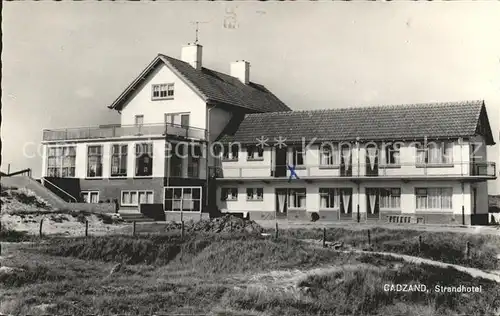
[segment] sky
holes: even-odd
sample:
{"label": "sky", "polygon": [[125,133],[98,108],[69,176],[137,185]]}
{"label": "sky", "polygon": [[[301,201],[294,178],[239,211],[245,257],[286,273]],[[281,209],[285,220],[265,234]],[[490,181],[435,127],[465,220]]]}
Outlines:
{"label": "sky", "polygon": [[[314,109],[445,101],[485,99],[495,141],[499,143],[500,109],[500,2],[370,2],[364,1],[338,2],[32,2],[3,2],[2,22],[3,40],[2,63],[2,171],[6,171],[9,163],[12,171],[31,167],[35,176],[41,175],[42,163],[37,151],[44,128],[80,127],[119,122],[119,115],[107,107],[159,52],[179,59],[181,47],[195,39],[194,21],[200,21],[199,41],[203,46],[203,65],[228,74],[230,62],[244,58],[251,63],[250,80],[263,84],[293,109]],[[488,160],[500,163],[500,145],[488,149]],[[489,182],[490,193],[500,194],[500,180]],[[235,28],[225,27],[225,22],[235,22]]]}

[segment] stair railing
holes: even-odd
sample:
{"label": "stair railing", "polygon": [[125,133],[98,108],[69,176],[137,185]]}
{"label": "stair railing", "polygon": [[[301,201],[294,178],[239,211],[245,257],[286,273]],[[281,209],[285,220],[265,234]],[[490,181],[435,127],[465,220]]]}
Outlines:
{"label": "stair railing", "polygon": [[45,187],[45,182],[49,183],[49,184],[57,189],[61,192],[63,193],[76,203],[77,202],[78,202],[76,198],[72,196],[72,195],[55,184],[43,177],[42,176],[41,181],[43,186]]}

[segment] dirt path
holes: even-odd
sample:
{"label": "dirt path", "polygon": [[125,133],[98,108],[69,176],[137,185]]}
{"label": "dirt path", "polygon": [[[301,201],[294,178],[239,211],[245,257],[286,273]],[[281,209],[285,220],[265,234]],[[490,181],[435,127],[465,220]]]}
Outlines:
{"label": "dirt path", "polygon": [[[379,255],[402,259],[407,262],[417,264],[426,264],[434,266],[443,268],[447,268],[451,267],[461,272],[467,273],[473,277],[478,277],[494,281],[500,283],[500,274],[497,274],[496,271],[489,272],[481,270],[480,269],[453,264],[420,257],[388,252],[370,251],[360,250],[356,249],[342,250],[331,250],[345,253],[374,254]],[[314,245],[318,247],[322,247],[322,242],[317,240],[308,240],[304,239],[303,241]]]}

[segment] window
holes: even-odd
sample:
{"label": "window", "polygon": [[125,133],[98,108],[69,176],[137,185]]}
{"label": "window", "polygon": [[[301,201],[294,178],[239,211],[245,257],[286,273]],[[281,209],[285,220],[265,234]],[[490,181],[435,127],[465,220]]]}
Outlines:
{"label": "window", "polygon": [[333,145],[324,146],[320,147],[320,164],[323,166],[332,166],[339,165],[339,154],[338,147]]}
{"label": "window", "polygon": [[170,99],[174,97],[174,86],[173,82],[168,84],[153,84],[152,87],[152,100]]}
{"label": "window", "polygon": [[152,176],[153,158],[153,143],[140,143],[135,145],[136,161],[136,165],[135,176]]}
{"label": "window", "polygon": [[400,163],[400,150],[398,146],[394,144],[387,144],[389,145],[385,145],[383,159],[382,164],[393,165],[399,165]]}
{"label": "window", "polygon": [[47,177],[75,177],[75,171],[76,148],[73,146],[67,146],[63,147],[48,147],[47,164]]}
{"label": "window", "polygon": [[264,150],[262,146],[248,146],[247,149],[247,160],[263,160],[263,152]]}
{"label": "window", "polygon": [[111,169],[111,177],[127,177],[127,167],[128,145],[114,145],[112,146]]}
{"label": "window", "polygon": [[262,201],[263,199],[263,188],[247,188],[246,193],[247,191],[247,200],[254,201]]}
{"label": "window", "polygon": [[306,189],[289,189],[288,192],[288,201],[287,201],[290,208],[305,208],[306,206]]}
{"label": "window", "polygon": [[142,115],[137,115],[135,116],[134,125],[138,127],[139,127],[143,125],[144,123],[144,116]]}
{"label": "window", "polygon": [[169,172],[166,177],[180,177],[183,175],[182,164],[183,159],[182,157],[184,154],[184,144],[180,143],[178,143],[174,146],[168,146],[168,150],[166,158],[169,165],[170,166],[165,169],[170,171]]}
{"label": "window", "polygon": [[431,209],[452,209],[452,188],[416,188],[415,192],[416,200],[416,208],[420,210]]}
{"label": "window", "polygon": [[87,167],[87,177],[102,177],[102,148],[101,144],[96,146],[88,146]]}
{"label": "window", "polygon": [[139,204],[150,204],[154,203],[153,196],[153,191],[143,190],[130,190],[126,191],[122,191],[121,200],[121,205],[124,206],[139,206]]}
{"label": "window", "polygon": [[381,209],[400,209],[401,192],[399,188],[382,188],[378,190],[380,191],[379,196],[380,200],[379,201],[379,205]]}
{"label": "window", "polygon": [[338,209],[340,206],[340,193],[339,189],[335,188],[321,188],[319,189],[320,199],[320,208],[324,209],[325,208],[333,208]]}
{"label": "window", "polygon": [[431,142],[425,145],[418,143],[416,146],[417,153],[416,154],[416,160],[417,164],[451,164],[453,160],[453,142]]}
{"label": "window", "polygon": [[238,160],[239,152],[239,146],[235,144],[236,145],[228,146],[224,146],[223,157],[224,160]]}
{"label": "window", "polygon": [[304,160],[305,152],[303,148],[304,147],[294,147],[293,150],[293,165],[295,166],[300,165],[304,165]]}
{"label": "window", "polygon": [[165,113],[164,115],[165,123],[169,125],[187,127],[189,126],[190,118],[190,114],[188,113]]}
{"label": "window", "polygon": [[221,200],[224,201],[236,201],[238,197],[238,189],[236,188],[221,188]]}
{"label": "window", "polygon": [[99,201],[99,191],[82,191],[81,194],[81,198],[84,203],[98,203]]}
{"label": "window", "polygon": [[192,177],[197,178],[199,177],[199,172],[202,153],[201,154],[201,149],[199,145],[193,145],[192,147],[191,145],[188,155],[188,177]]}
{"label": "window", "polygon": [[165,211],[201,212],[201,187],[165,187],[165,199],[164,203]]}

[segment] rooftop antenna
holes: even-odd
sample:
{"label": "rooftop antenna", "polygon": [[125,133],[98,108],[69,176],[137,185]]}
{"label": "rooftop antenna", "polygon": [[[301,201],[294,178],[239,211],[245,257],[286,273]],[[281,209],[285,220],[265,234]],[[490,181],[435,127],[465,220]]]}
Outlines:
{"label": "rooftop antenna", "polygon": [[199,25],[200,23],[205,24],[203,23],[208,23],[211,21],[192,21],[191,24],[195,24],[196,25],[195,34],[195,40],[194,44],[198,44],[199,38],[198,34],[199,32]]}

